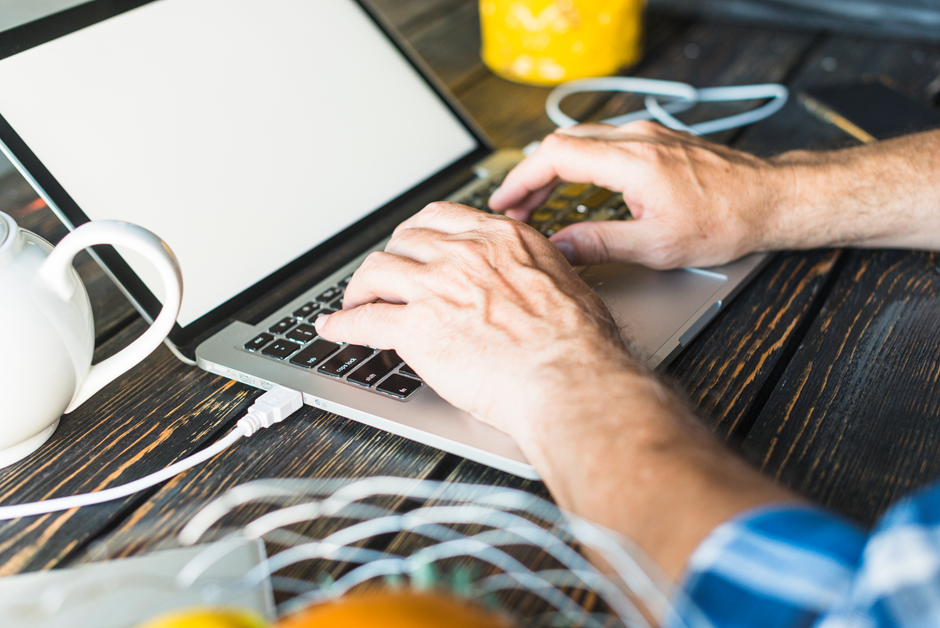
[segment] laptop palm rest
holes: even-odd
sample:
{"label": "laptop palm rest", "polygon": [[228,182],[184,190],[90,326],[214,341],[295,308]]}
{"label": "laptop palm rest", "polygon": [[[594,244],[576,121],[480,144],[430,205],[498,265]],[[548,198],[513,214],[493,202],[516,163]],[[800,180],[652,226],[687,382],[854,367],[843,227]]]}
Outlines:
{"label": "laptop palm rest", "polygon": [[[684,269],[669,271],[656,271],[632,264],[604,264],[582,268],[580,275],[605,301],[615,320],[642,358],[648,360],[671,340],[678,346],[679,332],[705,326],[696,324],[703,317],[712,317],[717,311],[715,296],[729,279],[720,273],[695,269]],[[658,366],[659,359],[650,366]]]}

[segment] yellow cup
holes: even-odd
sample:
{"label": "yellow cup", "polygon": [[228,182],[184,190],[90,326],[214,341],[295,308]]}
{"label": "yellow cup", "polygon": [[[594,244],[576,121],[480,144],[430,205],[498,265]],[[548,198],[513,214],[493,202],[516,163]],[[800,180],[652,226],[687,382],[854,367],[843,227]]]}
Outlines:
{"label": "yellow cup", "polygon": [[572,79],[613,74],[623,67],[637,62],[641,56],[642,18],[645,0],[481,0],[482,60],[493,72],[509,80],[539,85],[552,85]]}

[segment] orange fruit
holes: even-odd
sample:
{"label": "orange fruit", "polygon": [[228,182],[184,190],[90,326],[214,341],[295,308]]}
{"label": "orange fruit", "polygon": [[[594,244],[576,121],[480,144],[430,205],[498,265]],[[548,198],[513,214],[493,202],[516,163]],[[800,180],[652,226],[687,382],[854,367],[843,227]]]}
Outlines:
{"label": "orange fruit", "polygon": [[286,617],[272,628],[425,628],[515,628],[505,616],[483,608],[474,602],[457,598],[443,593],[407,590],[383,590],[349,595],[336,600],[315,605]]}

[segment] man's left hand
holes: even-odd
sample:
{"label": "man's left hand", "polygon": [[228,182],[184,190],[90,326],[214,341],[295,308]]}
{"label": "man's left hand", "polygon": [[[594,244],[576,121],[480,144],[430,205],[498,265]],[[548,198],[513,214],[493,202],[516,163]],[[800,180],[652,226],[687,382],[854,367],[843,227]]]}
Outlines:
{"label": "man's left hand", "polygon": [[614,375],[631,364],[607,309],[550,242],[527,225],[505,217],[491,215],[453,203],[433,203],[397,228],[384,252],[371,253],[354,275],[346,290],[343,310],[317,320],[317,330],[326,339],[395,350],[443,399],[523,441],[532,431],[528,419],[571,396],[570,391],[589,379],[597,385],[597,373]]}

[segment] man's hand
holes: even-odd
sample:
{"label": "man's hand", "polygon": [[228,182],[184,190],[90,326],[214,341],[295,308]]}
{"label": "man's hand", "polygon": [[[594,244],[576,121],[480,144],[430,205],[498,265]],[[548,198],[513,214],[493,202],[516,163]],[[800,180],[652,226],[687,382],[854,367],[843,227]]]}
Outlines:
{"label": "man's hand", "polygon": [[551,238],[573,265],[628,260],[658,269],[726,263],[753,251],[846,246],[940,250],[940,130],[853,148],[827,152],[794,151],[765,160],[645,121],[619,126],[582,125],[548,135],[535,153],[516,167],[489,200],[492,208],[524,222],[560,181],[593,183],[621,193],[636,220],[624,222],[592,222],[570,225]]}
{"label": "man's hand", "polygon": [[574,265],[626,260],[658,268],[723,264],[768,245],[768,222],[778,201],[778,190],[783,183],[780,170],[765,160],[648,122],[637,122],[618,127],[597,124],[576,126],[547,136],[535,153],[516,167],[490,199],[491,207],[521,221],[527,221],[532,210],[542,204],[558,181],[589,182],[621,193],[635,220],[624,222],[584,222],[566,227],[551,239]]}
{"label": "man's hand", "polygon": [[398,227],[384,251],[371,254],[356,273],[345,291],[343,311],[317,321],[318,332],[328,339],[393,349],[441,395],[453,404],[523,441],[532,433],[530,422],[558,397],[570,397],[570,390],[598,373],[614,374],[629,362],[606,307],[572,269],[555,247],[528,225],[500,216],[494,216],[452,203],[434,203]]}

